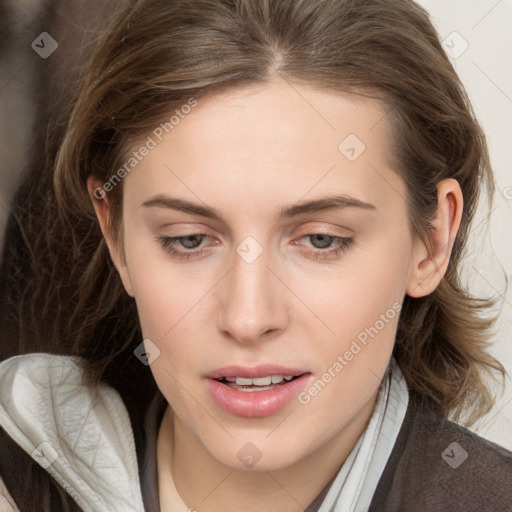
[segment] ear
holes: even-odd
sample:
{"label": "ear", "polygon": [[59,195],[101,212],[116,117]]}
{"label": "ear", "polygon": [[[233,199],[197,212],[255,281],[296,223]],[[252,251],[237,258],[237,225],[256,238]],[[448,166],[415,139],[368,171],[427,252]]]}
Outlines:
{"label": "ear", "polygon": [[117,242],[113,238],[111,230],[110,217],[110,207],[107,194],[103,188],[103,182],[91,176],[87,181],[88,192],[94,207],[100,226],[101,230],[106,242],[113,262],[120,276],[126,291],[132,297],[134,296],[132,284],[122,249]]}
{"label": "ear", "polygon": [[445,179],[437,185],[437,206],[434,218],[431,223],[429,234],[430,247],[422,240],[417,240],[415,244],[412,269],[407,286],[407,294],[412,297],[423,297],[433,292],[439,284],[447,270],[454,242],[461,223],[463,208],[463,196],[459,183],[453,179]]}

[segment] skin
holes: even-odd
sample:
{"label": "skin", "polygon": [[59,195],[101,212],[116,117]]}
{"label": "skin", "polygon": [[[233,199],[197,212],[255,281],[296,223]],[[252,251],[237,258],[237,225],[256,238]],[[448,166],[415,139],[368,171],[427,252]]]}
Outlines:
{"label": "skin", "polygon": [[[407,192],[403,179],[394,171],[390,152],[392,132],[385,117],[386,107],[376,100],[327,92],[276,80],[261,86],[226,92],[205,99],[124,179],[123,247],[116,247],[108,230],[109,199],[97,200],[92,191],[103,184],[90,177],[89,191],[110,250],[127,291],[136,301],[144,336],[157,345],[162,353],[150,366],[157,383],[169,403],[158,437],[158,472],[162,512],[170,511],[169,483],[172,475],[178,492],[188,506],[206,512],[230,511],[243,502],[245,511],[303,511],[339,469],[369,421],[394,344],[398,314],[306,405],[294,400],[278,413],[264,418],[239,418],[220,409],[207,393],[204,374],[234,362],[247,366],[276,363],[309,371],[311,383],[319,379],[360,333],[408,295],[418,298],[433,291],[445,273],[462,212],[462,195],[457,181],[446,180],[438,184],[438,209],[430,230],[431,250],[411,234],[407,214]],[[345,207],[280,219],[277,214],[283,207],[332,195],[353,197],[375,208]],[[160,193],[215,208],[223,217],[220,221],[159,206],[142,206]],[[158,239],[204,233],[208,237],[195,243],[205,252],[189,260],[173,258]],[[337,148],[348,134],[356,134],[367,148],[355,161],[349,161]],[[247,263],[235,250],[247,236],[252,236],[264,251],[253,263]],[[261,452],[261,460],[250,470],[238,459],[237,452],[249,441]],[[337,246],[339,238],[328,239],[327,249],[313,233],[353,239],[353,243],[336,255],[313,255]],[[187,251],[187,247],[178,243],[177,250]]]}

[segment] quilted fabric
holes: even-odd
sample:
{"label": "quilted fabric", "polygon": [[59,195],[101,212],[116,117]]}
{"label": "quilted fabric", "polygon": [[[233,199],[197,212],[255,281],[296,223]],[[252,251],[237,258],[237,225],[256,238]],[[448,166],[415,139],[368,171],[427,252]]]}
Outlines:
{"label": "quilted fabric", "polygon": [[10,358],[0,364],[0,424],[12,438],[61,484],[85,512],[144,512],[139,479],[134,439],[129,417],[121,397],[114,389],[104,385],[92,387],[82,384],[82,371],[77,360],[70,357],[45,354],[31,354]]}

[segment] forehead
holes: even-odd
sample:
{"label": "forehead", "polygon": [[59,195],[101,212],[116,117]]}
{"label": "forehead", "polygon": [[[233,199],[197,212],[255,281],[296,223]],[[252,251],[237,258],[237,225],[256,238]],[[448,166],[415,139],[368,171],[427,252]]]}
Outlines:
{"label": "forehead", "polygon": [[[403,185],[392,167],[391,130],[386,116],[387,106],[380,101],[356,95],[334,93],[279,81],[258,86],[227,91],[198,100],[198,105],[185,115],[160,140],[150,133],[156,144],[127,179],[126,196],[141,203],[151,194],[170,193],[203,199],[226,198],[235,192],[239,200],[256,207],[265,199],[279,202],[280,197],[286,198],[286,203],[304,196],[324,195],[333,191],[353,195],[364,201],[375,202],[387,192],[397,195],[397,187],[403,192]],[[386,187],[385,183],[390,180],[396,183]]]}

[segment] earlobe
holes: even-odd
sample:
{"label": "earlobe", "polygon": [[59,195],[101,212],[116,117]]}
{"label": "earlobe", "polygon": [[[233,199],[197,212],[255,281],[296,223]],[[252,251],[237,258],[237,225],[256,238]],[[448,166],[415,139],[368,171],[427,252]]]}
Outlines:
{"label": "earlobe", "polygon": [[429,230],[429,242],[417,240],[414,248],[413,265],[407,288],[407,294],[412,297],[423,297],[433,292],[439,284],[447,270],[454,242],[461,223],[463,208],[463,197],[459,183],[453,179],[445,179],[438,184],[437,206],[435,215],[431,222],[431,226]]}
{"label": "earlobe", "polygon": [[91,176],[87,181],[88,192],[94,207],[103,236],[107,244],[111,258],[120,276],[126,291],[132,297],[134,296],[133,289],[125,260],[119,249],[118,245],[112,236],[110,224],[110,206],[108,197],[102,186],[103,182]]}

